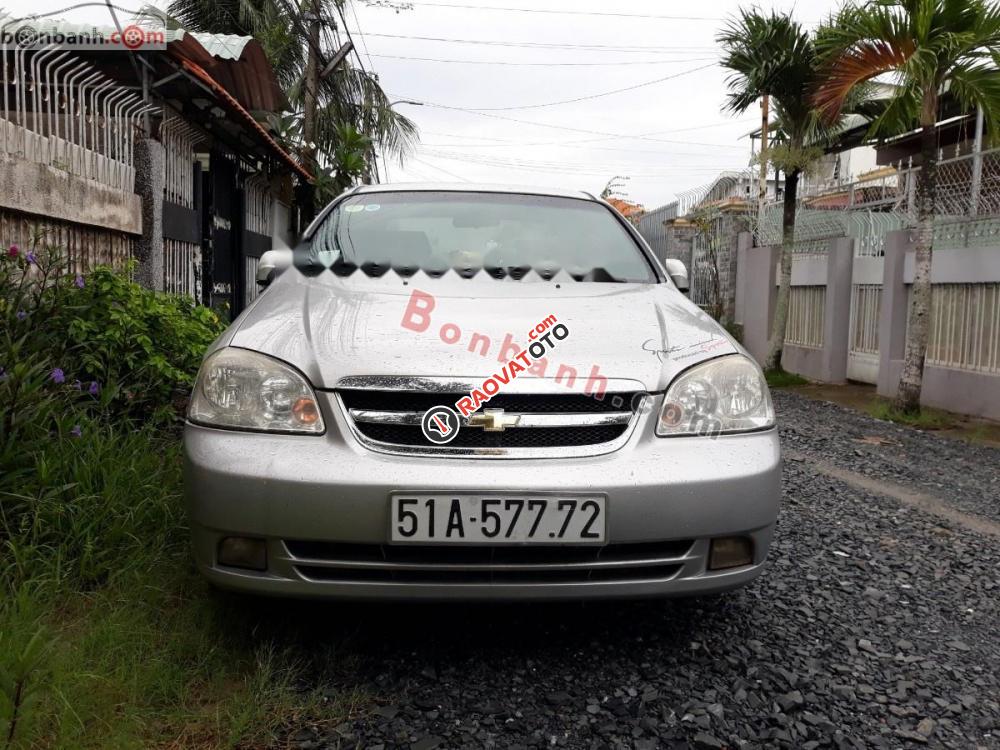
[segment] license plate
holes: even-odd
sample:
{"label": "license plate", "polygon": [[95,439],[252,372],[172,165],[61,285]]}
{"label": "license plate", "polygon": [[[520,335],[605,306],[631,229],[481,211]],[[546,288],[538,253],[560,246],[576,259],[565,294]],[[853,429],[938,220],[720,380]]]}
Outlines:
{"label": "license plate", "polygon": [[606,532],[606,498],[602,496],[462,495],[437,493],[433,494],[395,494],[391,496],[391,524],[390,539],[392,543],[459,543],[493,545],[509,543],[550,544],[604,544]]}

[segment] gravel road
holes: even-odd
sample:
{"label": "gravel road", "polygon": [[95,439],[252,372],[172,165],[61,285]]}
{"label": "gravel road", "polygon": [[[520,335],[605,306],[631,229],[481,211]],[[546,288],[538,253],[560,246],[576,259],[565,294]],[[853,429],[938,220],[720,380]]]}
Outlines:
{"label": "gravel road", "polygon": [[295,614],[324,623],[307,637],[335,649],[349,669],[314,677],[337,691],[358,690],[371,697],[371,708],[338,728],[298,726],[287,739],[297,748],[589,748],[893,748],[916,747],[1000,748],[1000,525],[991,520],[1000,518],[1000,451],[906,431],[840,407],[781,392],[776,395],[785,450],[784,503],[767,571],[748,589],[716,598],[598,605],[381,607],[296,605]]}

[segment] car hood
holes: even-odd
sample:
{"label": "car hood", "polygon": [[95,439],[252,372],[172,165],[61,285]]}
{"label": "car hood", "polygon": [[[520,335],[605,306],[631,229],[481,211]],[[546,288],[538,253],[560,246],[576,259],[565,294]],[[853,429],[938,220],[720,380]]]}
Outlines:
{"label": "car hood", "polygon": [[344,378],[362,376],[450,377],[473,380],[491,375],[529,343],[528,331],[551,314],[567,326],[571,334],[545,356],[546,364],[533,366],[523,377],[567,378],[574,372],[581,391],[592,376],[629,380],[649,391],[663,390],[680,371],[698,362],[741,349],[718,324],[669,284],[632,284],[495,280],[482,273],[470,280],[457,277],[433,279],[421,273],[406,282],[391,272],[378,279],[358,273],[342,278],[328,272],[311,278],[290,268],[238,320],[218,344],[246,348],[273,356],[299,368],[318,389],[335,388]]}

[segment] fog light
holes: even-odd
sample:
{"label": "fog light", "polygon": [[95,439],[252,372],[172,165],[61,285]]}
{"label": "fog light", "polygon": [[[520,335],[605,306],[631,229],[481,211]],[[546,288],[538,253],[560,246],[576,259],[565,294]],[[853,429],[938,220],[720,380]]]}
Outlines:
{"label": "fog light", "polygon": [[712,539],[708,566],[708,570],[717,570],[749,565],[753,563],[753,541],[748,537],[726,537]]}
{"label": "fog light", "polygon": [[221,540],[218,550],[218,561],[220,565],[263,571],[267,569],[267,561],[266,544],[265,540],[237,537],[228,537]]}

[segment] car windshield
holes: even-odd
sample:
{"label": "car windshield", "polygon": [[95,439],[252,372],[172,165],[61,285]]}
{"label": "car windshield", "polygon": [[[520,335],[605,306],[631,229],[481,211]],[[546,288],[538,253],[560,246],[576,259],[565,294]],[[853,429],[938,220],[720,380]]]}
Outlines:
{"label": "car windshield", "polygon": [[437,277],[451,270],[468,278],[482,271],[498,279],[509,277],[519,281],[533,271],[544,279],[552,279],[561,272],[578,281],[619,282],[656,282],[656,275],[637,244],[607,206],[584,199],[500,193],[408,192],[362,193],[347,198],[332,210],[315,232],[312,247],[313,256],[339,273],[351,273],[356,267],[371,275],[380,275],[390,267],[406,277],[420,270]]}

